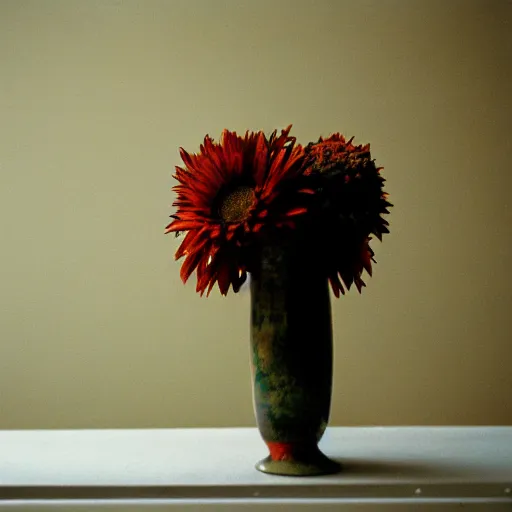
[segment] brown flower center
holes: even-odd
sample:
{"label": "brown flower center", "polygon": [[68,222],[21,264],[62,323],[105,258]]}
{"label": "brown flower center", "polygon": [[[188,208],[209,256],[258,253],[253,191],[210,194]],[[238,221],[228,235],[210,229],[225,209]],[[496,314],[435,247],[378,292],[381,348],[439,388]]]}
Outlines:
{"label": "brown flower center", "polygon": [[255,200],[255,194],[253,188],[246,186],[239,186],[226,194],[220,201],[219,212],[221,218],[226,222],[240,222],[246,219]]}

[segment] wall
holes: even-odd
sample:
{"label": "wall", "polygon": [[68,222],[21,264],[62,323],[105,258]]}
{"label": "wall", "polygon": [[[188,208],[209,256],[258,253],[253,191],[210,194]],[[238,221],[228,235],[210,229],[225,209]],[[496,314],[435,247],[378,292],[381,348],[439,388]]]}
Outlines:
{"label": "wall", "polygon": [[512,327],[510,117],[511,2],[503,1],[282,0],[238,1],[3,0],[0,4],[0,428],[49,428],[253,425],[248,358],[249,297],[247,291],[224,298],[215,293],[206,301],[195,294],[193,282],[182,287],[173,257],[178,241],[162,234],[171,212],[173,166],[179,164],[178,146],[195,152],[205,132],[217,137],[223,128],[271,130],[292,123],[294,133],[303,144],[337,130],[371,145],[373,157],[383,167],[394,208],[390,217],[392,234],[374,246],[378,263],[365,291],[333,302],[336,363],[331,424],[512,424]]}

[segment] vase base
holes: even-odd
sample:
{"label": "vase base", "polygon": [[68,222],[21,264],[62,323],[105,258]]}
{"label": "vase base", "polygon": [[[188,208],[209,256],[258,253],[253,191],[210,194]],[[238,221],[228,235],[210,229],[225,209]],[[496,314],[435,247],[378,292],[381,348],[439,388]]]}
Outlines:
{"label": "vase base", "polygon": [[341,465],[326,456],[318,449],[306,456],[299,459],[273,460],[270,455],[258,462],[255,466],[256,469],[264,473],[286,476],[316,476],[337,473],[341,471]]}

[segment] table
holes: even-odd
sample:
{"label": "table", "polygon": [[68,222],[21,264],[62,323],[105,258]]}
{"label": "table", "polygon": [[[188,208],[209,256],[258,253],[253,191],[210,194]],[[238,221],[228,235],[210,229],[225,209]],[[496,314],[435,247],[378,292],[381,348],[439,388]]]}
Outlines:
{"label": "table", "polygon": [[461,503],[465,510],[512,510],[512,427],[330,427],[319,445],[325,453],[343,464],[344,469],[340,474],[318,477],[283,477],[264,474],[253,469],[255,462],[268,454],[256,428],[176,429],[48,430],[0,431],[0,508],[22,510],[111,511],[132,510],[238,510],[319,511],[350,510],[460,510]]}

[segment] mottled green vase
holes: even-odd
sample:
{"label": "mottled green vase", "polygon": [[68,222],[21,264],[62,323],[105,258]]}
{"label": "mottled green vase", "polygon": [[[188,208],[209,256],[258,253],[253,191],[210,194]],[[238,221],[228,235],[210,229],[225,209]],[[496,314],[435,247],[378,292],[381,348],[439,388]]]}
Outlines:
{"label": "mottled green vase", "polygon": [[256,464],[256,468],[262,472],[282,475],[307,476],[333,473],[340,470],[339,464],[329,459],[319,450],[318,445],[328,423],[332,386],[332,334],[330,300],[327,280],[318,270],[318,265],[314,265],[299,251],[277,247],[268,247],[263,250],[257,266],[251,274],[251,347],[254,408],[259,431],[271,454]]}

